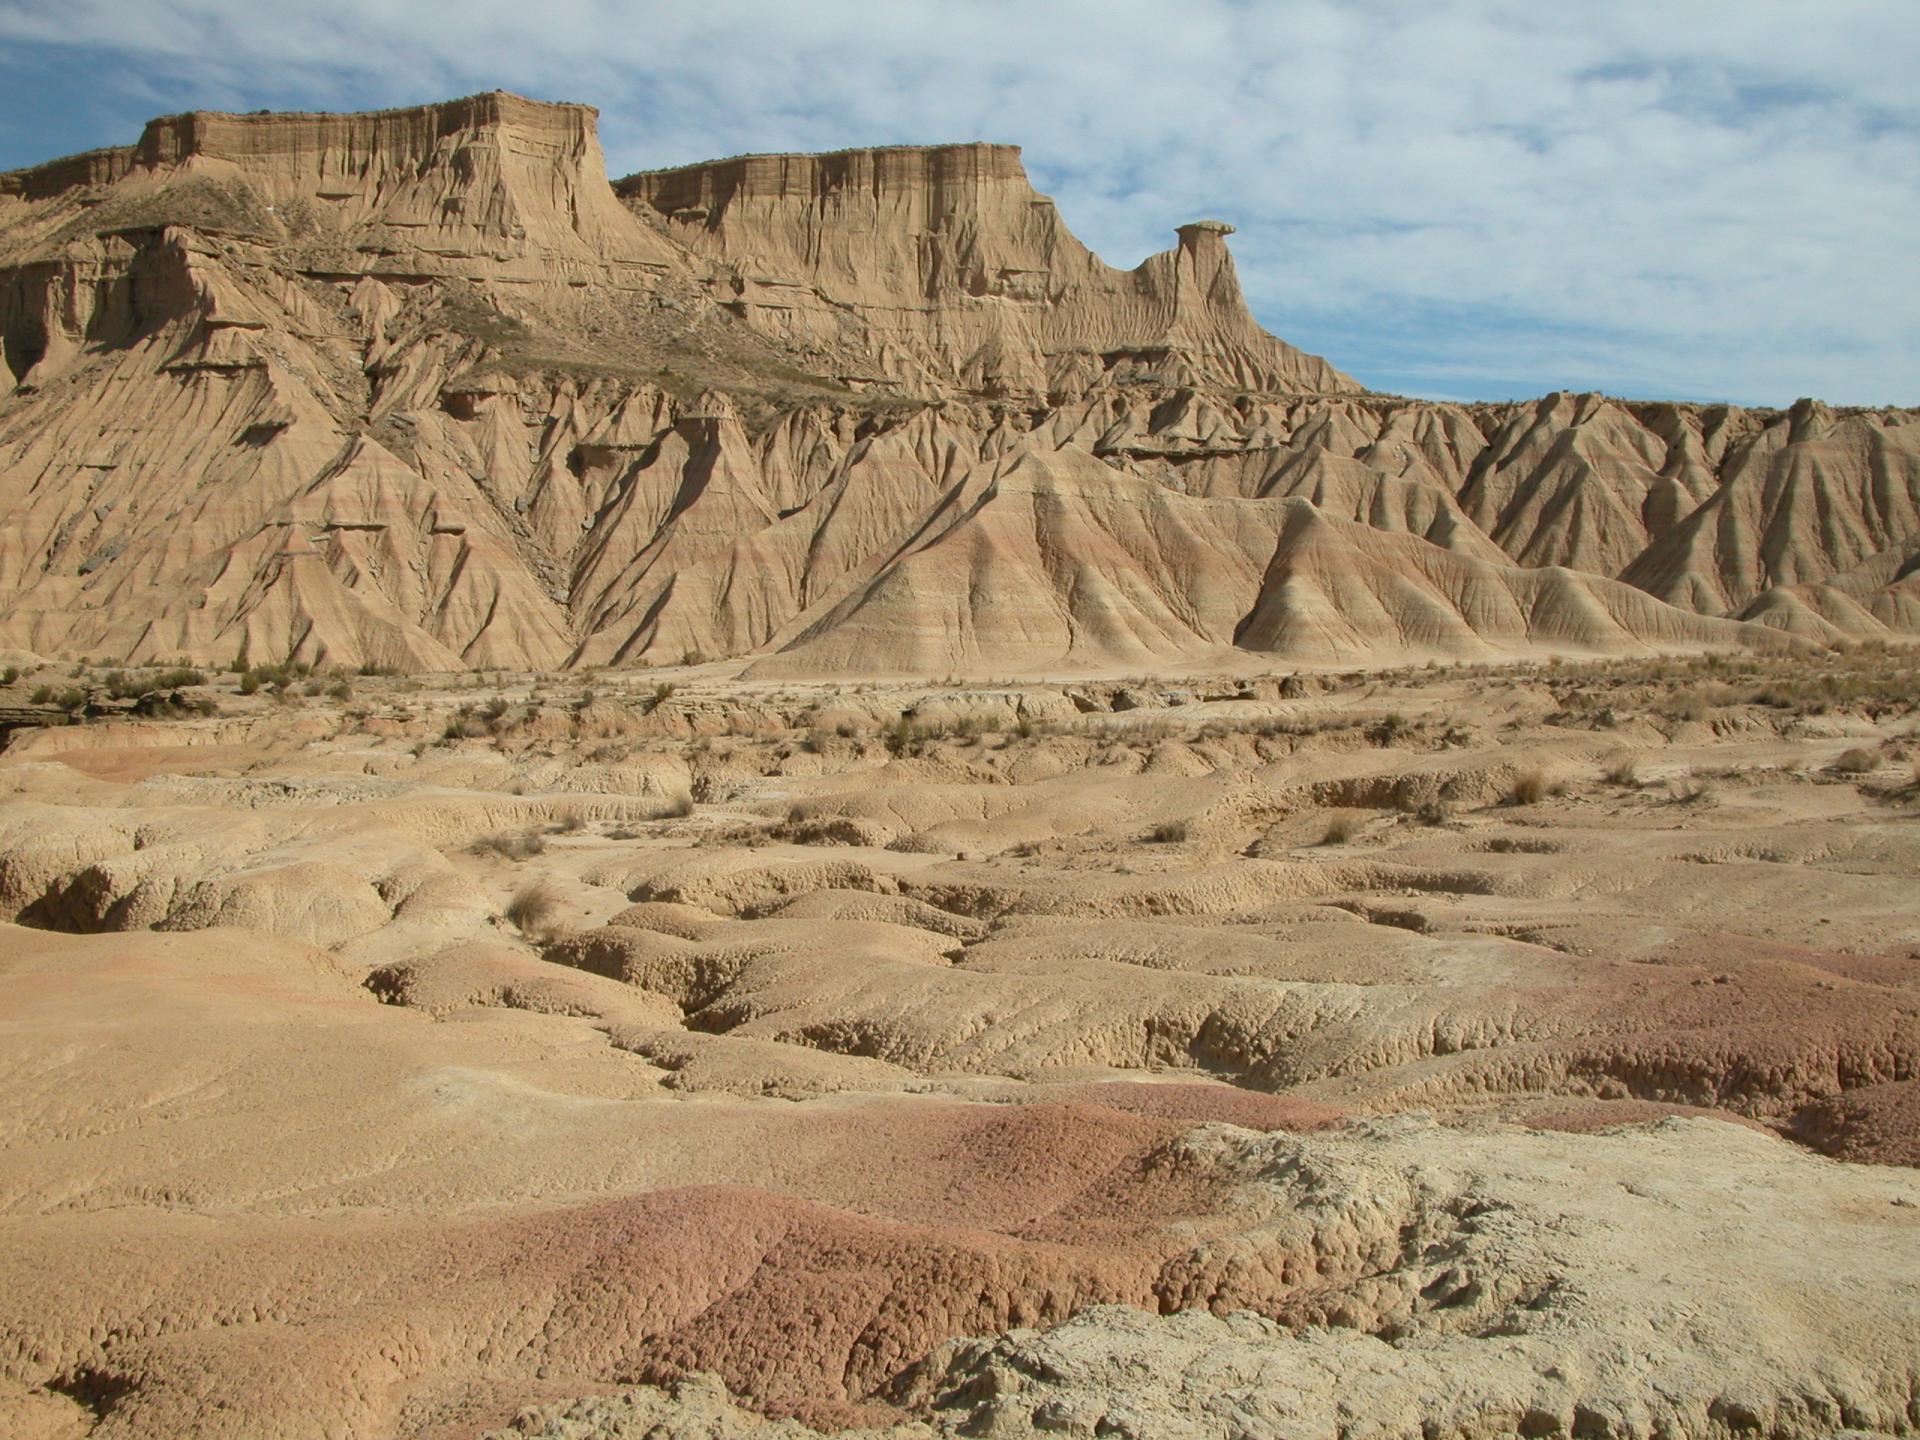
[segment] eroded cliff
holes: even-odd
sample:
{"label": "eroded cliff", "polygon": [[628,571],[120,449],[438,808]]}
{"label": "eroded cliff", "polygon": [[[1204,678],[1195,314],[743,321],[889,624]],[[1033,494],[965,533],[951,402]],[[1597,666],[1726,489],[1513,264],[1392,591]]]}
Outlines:
{"label": "eroded cliff", "polygon": [[[1913,633],[1920,604],[1911,559],[1920,513],[1920,416],[1804,405],[1787,414],[1556,395],[1529,405],[1461,407],[1379,396],[1263,331],[1246,310],[1221,222],[1181,225],[1173,248],[1123,272],[1079,243],[1008,146],[964,145],[738,158],[607,182],[591,109],[495,95],[369,115],[181,115],[152,122],[139,142],[0,177],[0,644],[49,655],[538,668],[766,653],[768,668],[845,667],[924,673],[1228,660],[1249,650],[1313,662],[1380,655],[1767,644]],[[1335,596],[1289,536],[1301,534],[1290,499],[1358,530]]]}

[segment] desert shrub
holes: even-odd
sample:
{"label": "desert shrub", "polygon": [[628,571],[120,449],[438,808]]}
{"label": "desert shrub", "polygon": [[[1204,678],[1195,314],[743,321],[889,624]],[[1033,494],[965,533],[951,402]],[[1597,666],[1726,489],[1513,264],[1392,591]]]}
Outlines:
{"label": "desert shrub", "polygon": [[664,798],[652,808],[650,819],[687,818],[694,813],[696,806],[695,798],[689,791],[678,791]]}
{"label": "desert shrub", "polygon": [[1366,733],[1370,742],[1378,747],[1387,748],[1391,747],[1404,735],[1408,728],[1408,723],[1404,716],[1396,712],[1388,715],[1372,726]]}
{"label": "desert shrub", "polygon": [[191,668],[174,668],[143,676],[130,676],[122,671],[112,671],[106,678],[107,690],[110,697],[116,699],[138,699],[151,694],[202,685],[207,679],[201,671]]}
{"label": "desert shrub", "polygon": [[1349,812],[1338,812],[1330,817],[1319,844],[1326,846],[1345,845],[1359,834],[1363,826],[1363,820],[1359,815]]}
{"label": "desert shrub", "polygon": [[1521,773],[1513,781],[1507,796],[1507,803],[1517,806],[1528,806],[1541,802],[1550,792],[1550,784],[1542,771],[1534,770]]}
{"label": "desert shrub", "polygon": [[888,729],[883,738],[889,753],[896,757],[916,757],[924,754],[930,743],[944,737],[947,732],[942,726],[930,723],[917,723],[903,713]]}
{"label": "desert shrub", "polygon": [[528,939],[538,942],[550,939],[555,931],[562,898],[550,879],[540,878],[518,889],[506,908],[505,917]]}
{"label": "desert shrub", "polygon": [[1452,818],[1453,808],[1451,801],[1441,798],[1429,799],[1422,804],[1416,814],[1416,818],[1425,825],[1436,826],[1443,824]]}
{"label": "desert shrub", "polygon": [[51,686],[43,685],[34,689],[29,698],[31,704],[47,705],[70,711],[81,709],[88,703],[87,691],[77,687],[66,687],[57,689]]}
{"label": "desert shrub", "polygon": [[1670,698],[1659,708],[1659,712],[1669,719],[1677,721],[1702,721],[1708,718],[1712,709],[1705,694],[1698,690],[1690,690]]}
{"label": "desert shrub", "polygon": [[1603,771],[1603,776],[1607,782],[1613,785],[1626,788],[1637,788],[1640,783],[1638,768],[1638,758],[1630,753],[1623,753],[1611,758]]}
{"label": "desert shrub", "polygon": [[654,688],[647,706],[648,714],[657,709],[671,699],[675,692],[676,687],[670,682],[659,682]]}
{"label": "desert shrub", "polygon": [[1185,843],[1193,837],[1194,826],[1191,820],[1184,819],[1159,822],[1148,833],[1147,838],[1150,843]]}
{"label": "desert shrub", "polygon": [[[264,686],[283,692],[296,682],[307,678],[312,672],[312,667],[304,662],[290,661],[280,663],[254,666],[246,673],[256,681],[254,689]],[[252,694],[253,690],[245,689],[243,681],[243,693]]]}
{"label": "desert shrub", "polygon": [[475,841],[470,847],[470,853],[483,856],[491,854],[510,860],[519,861],[541,854],[546,848],[545,838],[536,832],[499,832]]}
{"label": "desert shrub", "polygon": [[578,834],[588,829],[590,823],[583,815],[577,812],[570,812],[559,820],[554,827],[558,833],[567,834]]}
{"label": "desert shrub", "polygon": [[1844,751],[1832,764],[1831,769],[1837,773],[1855,775],[1868,773],[1878,767],[1876,757],[1869,751],[1863,748],[1855,747]]}
{"label": "desert shrub", "polygon": [[18,667],[8,666],[0,671],[0,684],[11,685],[17,682],[21,673]]}
{"label": "desert shrub", "polygon": [[249,671],[242,674],[238,683],[239,693],[245,696],[251,696],[260,690],[262,683],[258,675]]}
{"label": "desert shrub", "polygon": [[343,702],[351,700],[353,693],[352,684],[343,678],[335,681],[327,690],[327,695],[333,700]]}
{"label": "desert shrub", "polygon": [[443,739],[450,741],[483,737],[491,734],[491,728],[484,718],[467,707],[463,707],[460,711],[448,719],[443,729]]}
{"label": "desert shrub", "polygon": [[950,733],[962,744],[976,744],[983,735],[997,734],[1002,728],[1002,720],[996,715],[970,715],[961,716],[951,725]]}
{"label": "desert shrub", "polygon": [[1135,744],[1154,745],[1171,738],[1180,733],[1180,728],[1173,721],[1163,718],[1137,721],[1130,725],[1123,722],[1106,727],[1109,735]]}
{"label": "desert shrub", "polygon": [[393,677],[401,674],[400,667],[368,661],[357,667],[356,673],[363,677]]}

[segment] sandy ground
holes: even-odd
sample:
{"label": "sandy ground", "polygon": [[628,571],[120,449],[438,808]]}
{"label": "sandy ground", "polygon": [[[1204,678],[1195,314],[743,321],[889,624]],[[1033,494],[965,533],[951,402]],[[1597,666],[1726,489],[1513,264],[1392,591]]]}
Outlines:
{"label": "sandy ground", "polygon": [[216,716],[22,732],[0,757],[0,1104],[0,1433],[13,1436],[467,1436],[501,1424],[552,1437],[801,1433],[799,1426],[977,1434],[1907,1434],[1920,1427],[1920,696],[1910,655],[1871,649],[1820,661],[1657,660],[1507,668],[949,685],[750,683],[724,667],[660,673],[331,680],[243,697],[219,681]]}

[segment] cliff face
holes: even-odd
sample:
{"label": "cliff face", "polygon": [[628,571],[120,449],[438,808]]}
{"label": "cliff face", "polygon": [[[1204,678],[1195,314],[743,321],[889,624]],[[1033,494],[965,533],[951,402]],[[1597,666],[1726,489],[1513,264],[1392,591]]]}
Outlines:
{"label": "cliff face", "polygon": [[893,381],[955,385],[1007,394],[1075,393],[1108,379],[1152,376],[1165,382],[1267,390],[1359,390],[1358,383],[1260,330],[1245,307],[1223,238],[1231,228],[1206,222],[1181,228],[1179,246],[1126,273],[1104,265],[1067,230],[1050,199],[1034,191],[1013,146],[979,144],[748,157],[627,177],[616,188],[630,203],[664,217],[674,238],[711,260],[714,290],[747,322],[784,338],[828,346],[852,340],[878,356]]}
{"label": "cliff face", "polygon": [[1525,406],[1460,408],[1375,396],[1261,330],[1245,310],[1221,223],[1182,225],[1173,248],[1126,272],[1103,265],[1030,186],[1013,147],[971,145],[735,159],[606,183],[591,109],[494,96],[348,117],[183,115],[154,122],[137,143],[0,178],[0,648],[121,659],[283,658],[428,668],[646,662],[760,652],[767,667],[950,671],[1224,662],[1248,648],[1319,661],[1369,655],[1714,645],[1912,633],[1919,617],[1920,421],[1907,411],[1778,414],[1558,396]]}

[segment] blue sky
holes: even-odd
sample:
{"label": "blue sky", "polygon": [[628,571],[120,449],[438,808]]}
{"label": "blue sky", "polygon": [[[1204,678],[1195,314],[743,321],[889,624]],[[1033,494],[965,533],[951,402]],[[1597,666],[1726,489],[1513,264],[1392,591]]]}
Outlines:
{"label": "blue sky", "polygon": [[1232,244],[1253,309],[1270,328],[1381,389],[1446,398],[1510,398],[1561,388],[1778,405],[1808,393],[1839,403],[1920,403],[1920,8],[1903,0],[1626,0],[1560,5],[1532,1],[1188,0],[1180,7],[1138,0],[614,3],[610,0],[340,0],[325,6],[265,0],[0,0],[0,169],[134,138],[148,116],[183,109],[329,109],[417,103],[496,87],[595,104],[612,173],[747,151],[984,139],[1022,144],[1030,173],[1085,242],[1118,266],[1170,245],[1175,224],[1209,215],[1241,227]]}

